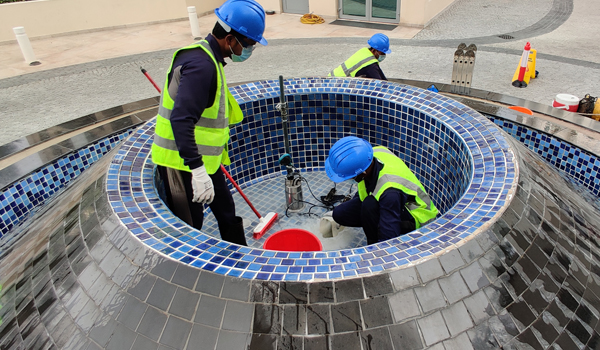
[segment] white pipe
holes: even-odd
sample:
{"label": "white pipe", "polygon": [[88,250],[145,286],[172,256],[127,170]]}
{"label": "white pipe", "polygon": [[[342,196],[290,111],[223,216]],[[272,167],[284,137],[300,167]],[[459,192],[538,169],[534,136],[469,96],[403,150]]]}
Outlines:
{"label": "white pipe", "polygon": [[198,19],[195,6],[189,6],[188,8],[187,6],[191,29],[193,38],[196,39],[201,39],[201,33],[200,31]]}
{"label": "white pipe", "polygon": [[30,42],[26,33],[24,27],[14,27],[13,30],[25,60],[29,65],[39,65],[41,62],[37,61]]}

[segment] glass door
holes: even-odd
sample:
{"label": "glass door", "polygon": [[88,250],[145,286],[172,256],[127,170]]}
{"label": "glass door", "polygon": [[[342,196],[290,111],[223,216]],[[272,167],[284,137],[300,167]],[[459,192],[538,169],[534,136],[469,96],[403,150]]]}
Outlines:
{"label": "glass door", "polygon": [[340,12],[340,18],[351,19],[365,21],[399,23],[399,0],[340,0],[341,7]]}

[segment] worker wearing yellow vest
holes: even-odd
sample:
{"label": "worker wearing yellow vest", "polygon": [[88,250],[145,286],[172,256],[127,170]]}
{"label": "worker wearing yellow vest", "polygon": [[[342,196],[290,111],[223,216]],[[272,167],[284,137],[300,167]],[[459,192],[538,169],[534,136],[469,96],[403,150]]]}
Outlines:
{"label": "worker wearing yellow vest", "polygon": [[235,62],[241,62],[249,58],[257,42],[267,46],[267,42],[263,37],[265,26],[265,11],[255,0],[228,0],[214,11],[218,19],[211,33],[205,39],[178,50],[174,53],[160,101],[152,150],[152,157],[164,186],[167,205],[179,217],[198,230],[202,228],[204,216],[204,204],[209,205],[217,220],[222,240],[247,246],[241,218],[236,216],[234,202],[219,165],[230,165],[228,154],[229,126],[242,121],[243,117],[240,107],[228,89],[224,72],[225,58],[230,58]]}
{"label": "worker wearing yellow vest", "polygon": [[336,183],[352,179],[358,183],[358,191],[354,198],[337,206],[333,211],[333,220],[340,225],[352,227],[362,227],[367,238],[367,243],[371,244],[387,240],[410,232],[434,220],[438,213],[437,209],[423,186],[405,163],[388,149],[382,146],[372,147],[370,143],[363,139],[353,136],[348,136],[337,141],[330,150],[329,155],[325,163],[326,172],[329,178]]}
{"label": "worker wearing yellow vest", "polygon": [[386,57],[386,55],[391,53],[389,46],[389,38],[383,34],[379,33],[372,36],[367,42],[369,46],[359,50],[342,64],[330,72],[328,76],[343,77],[358,77],[387,80],[379,65]]}

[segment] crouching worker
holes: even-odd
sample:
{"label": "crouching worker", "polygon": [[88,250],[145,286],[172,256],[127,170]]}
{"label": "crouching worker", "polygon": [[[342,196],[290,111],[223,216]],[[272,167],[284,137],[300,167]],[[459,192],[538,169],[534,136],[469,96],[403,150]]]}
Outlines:
{"label": "crouching worker", "polygon": [[352,199],[337,206],[333,211],[333,219],[338,224],[351,227],[362,227],[367,238],[367,243],[371,244],[387,240],[410,232],[432,221],[439,212],[426,192],[423,186],[403,161],[386,148],[382,146],[373,147],[366,140],[353,136],[348,136],[337,141],[330,150],[325,166],[327,175],[333,182],[337,183],[352,179],[358,183],[358,192]]}
{"label": "crouching worker", "polygon": [[387,79],[379,65],[386,57],[386,55],[391,53],[389,46],[389,38],[383,34],[379,33],[372,36],[367,42],[369,48],[365,47],[359,50],[339,66],[330,72],[328,76],[343,77],[357,77],[384,80],[388,80]]}
{"label": "crouching worker", "polygon": [[261,5],[253,0],[227,0],[215,12],[218,19],[212,32],[205,39],[178,50],[174,54],[162,92],[151,153],[165,187],[167,205],[174,214],[198,230],[202,229],[204,214],[204,206],[209,205],[217,221],[222,240],[247,246],[241,217],[236,216],[233,198],[227,186],[224,175],[220,168],[221,164],[229,165],[228,146],[230,125],[242,122],[243,116],[240,107],[228,89],[224,72],[225,58],[229,58],[234,62],[241,62],[250,57],[257,43],[268,45],[263,36],[265,25],[265,13]]}

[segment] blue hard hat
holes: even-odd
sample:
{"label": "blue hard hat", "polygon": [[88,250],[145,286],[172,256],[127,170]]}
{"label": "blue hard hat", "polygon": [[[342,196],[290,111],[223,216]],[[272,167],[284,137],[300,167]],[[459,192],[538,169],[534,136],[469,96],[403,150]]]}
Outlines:
{"label": "blue hard hat", "polygon": [[325,162],[326,175],[334,182],[338,183],[347,180],[351,179],[364,172],[370,165],[373,159],[373,149],[370,143],[363,139],[353,136],[347,136],[337,141],[329,151],[329,155]]}
{"label": "blue hard hat", "polygon": [[368,41],[368,44],[373,48],[386,54],[390,54],[392,52],[390,48],[389,47],[389,38],[385,35],[381,33],[376,33],[378,34],[374,34]]}
{"label": "blue hard hat", "polygon": [[265,28],[265,12],[262,6],[254,0],[229,0],[214,11],[218,19],[234,30],[244,36],[258,42],[263,45],[267,46],[267,40],[263,36]]}

